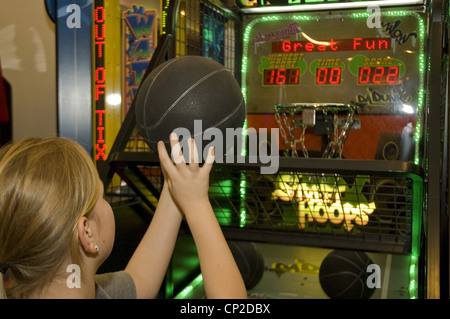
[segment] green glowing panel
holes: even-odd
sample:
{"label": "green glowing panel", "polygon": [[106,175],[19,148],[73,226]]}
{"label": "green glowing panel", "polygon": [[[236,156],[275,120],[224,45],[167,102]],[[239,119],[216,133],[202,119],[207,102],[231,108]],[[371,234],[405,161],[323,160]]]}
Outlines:
{"label": "green glowing panel", "polygon": [[187,286],[177,295],[176,295],[174,299],[183,299],[196,298],[196,293],[198,293],[197,289],[198,290],[201,290],[203,293],[203,278],[201,273],[199,276],[198,276]]}

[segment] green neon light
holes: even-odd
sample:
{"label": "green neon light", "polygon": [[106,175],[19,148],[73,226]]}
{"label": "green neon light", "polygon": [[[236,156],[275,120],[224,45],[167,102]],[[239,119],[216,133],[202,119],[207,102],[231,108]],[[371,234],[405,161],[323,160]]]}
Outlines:
{"label": "green neon light", "polygon": [[417,292],[418,287],[417,283],[418,277],[417,273],[418,267],[418,257],[420,253],[421,230],[422,226],[422,215],[423,191],[423,179],[416,175],[410,175],[412,183],[412,197],[413,201],[412,206],[412,235],[411,240],[412,244],[411,251],[410,271],[409,273],[410,277],[409,292],[411,299],[416,299],[418,291]]}
{"label": "green neon light", "polygon": [[170,5],[170,0],[166,0],[163,2],[162,19],[162,34],[166,34],[167,32],[168,13],[169,3]]}
{"label": "green neon light", "polygon": [[245,206],[246,190],[246,182],[245,173],[243,172],[241,173],[240,188],[240,214],[239,219],[240,217],[239,223],[240,227],[244,227],[246,224],[246,210]]}
{"label": "green neon light", "polygon": [[[240,180],[240,217],[239,215],[240,220],[239,225],[240,223],[240,227],[244,227],[246,223],[246,210],[245,206],[246,188],[246,180],[245,173],[241,173]],[[247,138],[246,140],[247,132],[247,120],[245,120],[243,128],[242,137],[242,142],[243,140],[241,151],[241,156],[245,156],[247,155],[246,148],[246,144]]]}
{"label": "green neon light", "polygon": [[410,267],[409,271],[410,279],[409,289],[410,299],[415,299],[417,298],[416,293],[417,293],[416,276],[417,260],[418,260],[417,256],[413,255],[411,255],[410,263]]}
{"label": "green neon light", "polygon": [[186,287],[178,294],[173,298],[176,299],[186,299],[194,290],[196,288],[202,284],[203,284],[203,281],[202,274],[200,274]]}

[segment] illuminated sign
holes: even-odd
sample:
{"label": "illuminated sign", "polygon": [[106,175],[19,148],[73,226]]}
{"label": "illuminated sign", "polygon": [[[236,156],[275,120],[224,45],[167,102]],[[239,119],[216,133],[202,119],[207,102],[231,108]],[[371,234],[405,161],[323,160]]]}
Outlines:
{"label": "illuminated sign", "polygon": [[372,28],[366,24],[371,12],[330,13],[326,15],[314,14],[283,13],[268,15],[251,15],[245,20],[243,41],[242,88],[246,101],[248,118],[252,126],[259,126],[264,114],[274,113],[274,105],[293,102],[346,103],[353,101],[359,105],[358,114],[376,115],[405,114],[403,104],[409,105],[416,111],[422,107],[425,64],[424,43],[425,26],[423,17],[417,12],[403,10],[380,12],[380,28]]}
{"label": "illuminated sign", "polygon": [[[303,182],[301,176],[283,175],[279,175],[278,180],[279,188],[272,193],[272,198],[284,201],[293,201],[297,203],[299,224],[301,229],[305,229],[309,223],[316,222],[322,224],[329,222],[335,225],[343,224],[345,230],[349,232],[353,229],[354,225],[363,226],[368,225],[369,217],[376,209],[375,202],[369,202],[360,191],[368,178],[367,176],[357,176],[354,185],[350,186],[341,178],[326,178],[320,181],[314,180]],[[298,183],[294,180],[298,178]]]}
{"label": "illuminated sign", "polygon": [[331,39],[328,41],[315,41],[315,43],[310,41],[292,41],[288,40],[275,42],[272,43],[272,52],[275,53],[308,52],[326,52],[349,51],[358,51],[391,50],[391,40],[384,38],[355,38],[351,39],[338,39],[340,40]]}
{"label": "illuminated sign", "polygon": [[94,90],[95,104],[94,102],[95,110],[95,126],[96,130],[95,139],[95,148],[94,153],[96,160],[106,161],[106,155],[105,128],[105,85],[106,73],[104,53],[105,35],[105,15],[104,0],[96,0],[94,10],[94,69],[95,77]]}

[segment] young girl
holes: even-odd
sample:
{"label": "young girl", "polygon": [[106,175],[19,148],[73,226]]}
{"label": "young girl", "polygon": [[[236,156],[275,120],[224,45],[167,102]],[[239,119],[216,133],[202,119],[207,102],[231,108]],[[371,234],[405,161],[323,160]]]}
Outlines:
{"label": "young girl", "polygon": [[[6,288],[0,287],[0,297],[9,298],[154,298],[158,293],[170,261],[180,225],[184,214],[197,247],[207,298],[246,298],[246,290],[241,276],[216,219],[208,198],[209,174],[215,157],[211,151],[205,164],[200,167],[196,158],[195,142],[189,142],[189,166],[185,163],[182,154],[175,152],[173,161],[169,156],[163,143],[157,145],[164,178],[164,185],[155,214],[147,231],[124,271],[100,275],[96,275],[97,270],[111,252],[114,240],[114,219],[111,207],[103,198],[103,186],[92,160],[80,145],[66,138],[48,138],[44,139],[26,139],[7,146],[0,150],[0,282],[5,281]],[[171,134],[171,149],[180,149],[176,135]],[[75,281],[76,285],[72,282],[76,273],[80,276]]]}

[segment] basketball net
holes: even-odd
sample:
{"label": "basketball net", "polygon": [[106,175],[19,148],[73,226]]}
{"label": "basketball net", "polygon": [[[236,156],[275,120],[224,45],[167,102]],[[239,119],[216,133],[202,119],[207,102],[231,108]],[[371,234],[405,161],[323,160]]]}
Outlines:
{"label": "basketball net", "polygon": [[[286,152],[292,157],[298,157],[297,147],[299,146],[302,151],[305,158],[309,158],[309,153],[305,145],[306,130],[309,128],[314,128],[316,124],[316,113],[321,111],[324,116],[324,121],[327,139],[328,143],[322,155],[322,158],[342,158],[343,146],[349,130],[354,121],[356,107],[354,105],[333,103],[290,103],[275,105],[275,118],[280,129],[280,133],[285,144]],[[332,115],[332,123],[329,122],[330,115]],[[337,116],[343,114],[344,118]],[[297,133],[300,130],[299,138]]]}

